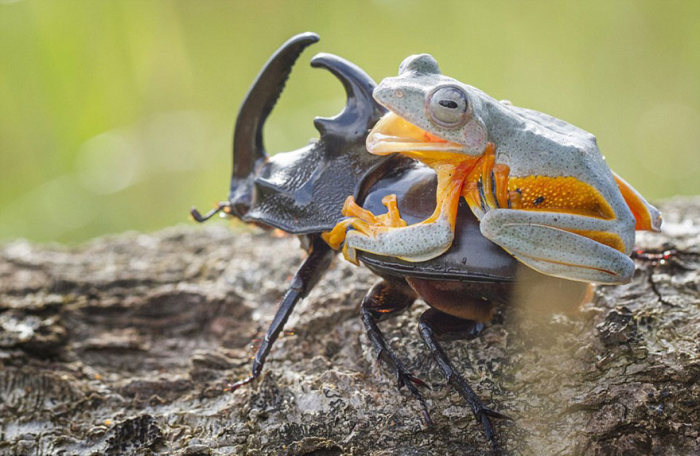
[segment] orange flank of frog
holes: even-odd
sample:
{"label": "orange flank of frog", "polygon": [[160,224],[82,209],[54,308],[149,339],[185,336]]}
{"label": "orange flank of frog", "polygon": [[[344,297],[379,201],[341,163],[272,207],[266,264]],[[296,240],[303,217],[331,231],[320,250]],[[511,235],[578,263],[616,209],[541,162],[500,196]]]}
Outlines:
{"label": "orange flank of frog", "polygon": [[605,199],[591,186],[573,177],[526,176],[528,177],[510,177],[508,181],[508,193],[515,192],[520,195],[520,210],[536,210],[562,212],[610,220],[615,217],[613,210]]}

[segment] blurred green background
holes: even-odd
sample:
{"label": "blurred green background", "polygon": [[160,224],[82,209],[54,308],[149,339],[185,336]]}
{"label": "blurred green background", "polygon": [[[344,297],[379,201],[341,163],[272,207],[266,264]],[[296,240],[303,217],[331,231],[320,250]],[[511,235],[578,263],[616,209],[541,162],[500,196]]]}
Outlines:
{"label": "blurred green background", "polygon": [[77,242],[101,234],[135,229],[145,231],[187,221],[187,213],[193,203],[203,209],[226,197],[231,164],[230,150],[231,130],[237,108],[250,83],[271,53],[291,35],[310,29],[323,38],[301,58],[266,129],[266,143],[270,152],[299,148],[313,136],[312,117],[335,115],[344,105],[343,89],[328,72],[308,68],[308,59],[318,51],[333,52],[358,64],[377,80],[395,74],[402,59],[411,53],[432,52],[444,73],[485,90],[493,96],[555,115],[595,133],[610,165],[652,201],[677,194],[700,194],[700,1],[483,2],[341,1],[73,1],[0,1],[0,240],[23,237],[39,241]]}

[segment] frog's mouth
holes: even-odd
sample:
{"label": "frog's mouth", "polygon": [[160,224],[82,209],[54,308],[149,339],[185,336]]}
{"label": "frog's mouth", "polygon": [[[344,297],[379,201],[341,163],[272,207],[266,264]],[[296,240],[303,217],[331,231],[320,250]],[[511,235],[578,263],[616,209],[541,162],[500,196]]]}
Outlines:
{"label": "frog's mouth", "polygon": [[387,155],[398,152],[411,156],[418,159],[426,157],[428,151],[433,158],[435,152],[442,152],[451,154],[462,153],[464,146],[441,138],[430,133],[403,119],[393,112],[389,112],[383,116],[371,130],[366,141],[367,150],[371,153],[377,155]]}

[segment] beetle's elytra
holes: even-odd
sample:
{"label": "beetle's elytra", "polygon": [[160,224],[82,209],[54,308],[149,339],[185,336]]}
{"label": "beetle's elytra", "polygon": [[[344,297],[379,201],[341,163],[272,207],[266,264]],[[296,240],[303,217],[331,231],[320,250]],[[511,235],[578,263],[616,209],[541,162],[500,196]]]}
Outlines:
{"label": "beetle's elytra", "polygon": [[399,77],[387,78],[378,85],[356,65],[332,54],[317,54],[310,65],[327,69],[341,81],[347,94],[347,106],[337,117],[314,120],[320,138],[300,149],[268,157],[263,146],[262,129],[299,54],[319,37],[311,32],[291,37],[266,63],[242,103],[234,130],[233,171],[228,199],[204,216],[192,209],[192,217],[201,222],[221,211],[250,223],[299,235],[308,255],[295,274],[253,362],[251,376],[232,385],[233,390],[258,378],[271,348],[298,301],[310,292],[341,247],[346,258],[369,267],[380,279],[361,302],[361,316],[370,342],[400,381],[422,405],[427,424],[432,422],[419,388],[423,383],[411,374],[387,344],[377,323],[408,308],[419,297],[431,307],[421,315],[418,330],[450,385],[457,390],[470,407],[492,447],[498,448],[491,419],[505,416],[485,406],[447,357],[439,341],[444,338],[473,338],[491,317],[496,302],[509,303],[519,264],[540,272],[529,274],[530,280],[547,281],[546,289],[559,289],[573,302],[580,302],[589,290],[588,282],[618,283],[628,281],[634,266],[629,258],[634,240],[634,228],[659,230],[660,214],[623,180],[608,169],[591,134],[551,116],[495,100],[479,90],[442,75],[434,59],[426,54],[411,56],[400,65]]}

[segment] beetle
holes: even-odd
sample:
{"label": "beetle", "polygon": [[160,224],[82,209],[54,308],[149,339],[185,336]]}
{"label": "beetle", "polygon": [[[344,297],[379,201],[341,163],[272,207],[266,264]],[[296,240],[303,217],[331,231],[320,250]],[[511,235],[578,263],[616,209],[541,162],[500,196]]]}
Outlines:
{"label": "beetle", "polygon": [[[304,33],[291,38],[276,51],[264,66],[244,98],[234,127],[233,150],[233,170],[228,199],[203,216],[194,208],[190,215],[200,223],[221,212],[267,229],[276,228],[299,237],[308,255],[296,271],[254,358],[250,376],[231,385],[232,391],[253,381],[261,374],[266,358],[297,303],[304,298],[320,279],[337,252],[323,239],[322,234],[330,232],[347,214],[347,197],[371,214],[400,212],[404,224],[412,225],[428,218],[435,210],[438,177],[432,168],[401,154],[375,155],[367,153],[366,142],[368,133],[388,111],[373,98],[376,83],[362,70],[344,58],[322,52],[311,59],[311,66],[328,69],[343,84],[347,97],[346,108],[334,118],[315,118],[314,123],[320,137],[303,148],[268,156],[263,145],[263,127],[281,92],[295,62],[304,49],[320,39],[315,33]],[[399,388],[405,386],[420,404],[427,425],[433,424],[419,388],[425,383],[412,375],[388,345],[378,323],[407,309],[420,297],[430,306],[419,319],[419,332],[447,381],[467,402],[492,448],[498,448],[491,418],[508,418],[485,405],[451,362],[440,341],[475,338],[492,316],[496,303],[509,303],[521,265],[514,257],[482,234],[479,221],[467,202],[461,199],[457,207],[453,241],[444,253],[424,261],[408,261],[396,257],[358,250],[355,259],[381,278],[367,293],[361,304],[361,317],[369,340],[380,357],[396,375]],[[569,281],[531,271],[529,279],[544,282],[547,290],[558,289],[572,302],[581,302],[591,291],[588,283]]]}

